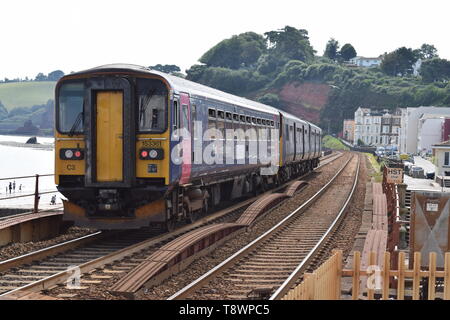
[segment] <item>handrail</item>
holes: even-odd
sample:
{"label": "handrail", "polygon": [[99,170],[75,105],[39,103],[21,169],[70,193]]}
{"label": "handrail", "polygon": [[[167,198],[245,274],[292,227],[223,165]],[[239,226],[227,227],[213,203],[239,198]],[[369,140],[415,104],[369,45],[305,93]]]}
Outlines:
{"label": "handrail", "polygon": [[[15,180],[31,178],[35,178],[36,176],[37,175],[34,175],[30,176],[26,176],[12,177],[4,178],[0,178],[0,181],[5,180],[11,180],[15,179]],[[54,174],[41,174],[38,176],[43,177],[50,176],[54,176]]]}
{"label": "handrail", "polygon": [[0,181],[9,180],[15,180],[24,179],[35,178],[35,192],[31,194],[29,194],[0,198],[0,202],[2,200],[8,200],[34,196],[34,206],[33,213],[37,213],[39,211],[38,207],[39,205],[40,195],[55,193],[58,193],[58,190],[39,192],[39,178],[42,177],[54,176],[54,174],[43,174],[41,175],[37,174],[33,176],[12,177],[6,178],[0,178]]}

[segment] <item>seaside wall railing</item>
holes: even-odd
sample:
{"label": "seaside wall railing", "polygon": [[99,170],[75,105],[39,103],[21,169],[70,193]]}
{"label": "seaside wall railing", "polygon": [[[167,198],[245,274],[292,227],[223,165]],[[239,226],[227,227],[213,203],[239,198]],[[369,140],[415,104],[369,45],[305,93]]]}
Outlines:
{"label": "seaside wall railing", "polygon": [[35,174],[37,175],[13,177],[1,178],[0,177],[0,181],[13,180],[17,180],[34,178],[35,180],[35,184],[34,193],[25,194],[21,195],[17,195],[6,197],[0,198],[0,201],[4,200],[8,200],[26,197],[34,197],[34,200],[33,213],[37,213],[39,210],[39,204],[40,196],[46,194],[58,193],[58,191],[57,190],[51,191],[39,192],[39,182],[40,178],[45,177],[54,176],[54,174]]}

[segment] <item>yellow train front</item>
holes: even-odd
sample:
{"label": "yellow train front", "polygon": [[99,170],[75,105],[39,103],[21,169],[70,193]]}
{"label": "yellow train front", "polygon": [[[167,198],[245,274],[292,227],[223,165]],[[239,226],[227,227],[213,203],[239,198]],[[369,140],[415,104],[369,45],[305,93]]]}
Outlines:
{"label": "yellow train front", "polygon": [[[226,93],[176,77],[138,66],[126,65],[108,65],[64,76],[56,85],[55,136],[55,178],[58,189],[67,199],[64,203],[64,220],[72,221],[78,226],[86,226],[101,229],[130,229],[153,225],[171,229],[180,221],[192,222],[219,204],[260,192],[266,188],[291,179],[313,169],[319,164],[321,130],[316,126],[272,107]],[[260,162],[258,157],[265,148],[275,157],[274,163]],[[275,166],[278,170],[260,170]],[[228,132],[232,132],[234,136],[228,137]]]}
{"label": "yellow train front", "polygon": [[163,195],[167,192],[169,181],[168,153],[170,143],[168,125],[169,84],[159,76],[143,72],[138,68],[131,69],[126,66],[105,66],[69,75],[61,79],[56,86],[55,139],[55,178],[58,189],[69,201],[64,201],[64,220],[74,221],[76,225],[93,227],[103,229],[129,229],[148,225],[152,220],[165,221],[166,207]]}

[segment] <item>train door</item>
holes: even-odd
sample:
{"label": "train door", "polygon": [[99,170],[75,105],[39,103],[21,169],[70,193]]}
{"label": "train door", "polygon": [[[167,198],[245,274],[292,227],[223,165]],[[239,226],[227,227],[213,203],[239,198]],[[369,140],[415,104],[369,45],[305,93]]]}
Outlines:
{"label": "train door", "polygon": [[190,99],[188,93],[180,93],[180,106],[179,110],[180,114],[179,116],[180,122],[180,127],[185,133],[180,136],[180,142],[182,146],[183,151],[182,156],[183,161],[181,169],[181,173],[180,184],[184,184],[188,183],[190,178],[192,165],[191,161],[192,157],[191,119]]}
{"label": "train door", "polygon": [[96,182],[123,182],[123,91],[98,91],[95,96],[96,102],[96,166]]}
{"label": "train door", "polygon": [[296,158],[297,150],[297,126],[294,120],[293,127],[293,138],[294,148],[294,152],[293,161],[295,161],[297,157]]}

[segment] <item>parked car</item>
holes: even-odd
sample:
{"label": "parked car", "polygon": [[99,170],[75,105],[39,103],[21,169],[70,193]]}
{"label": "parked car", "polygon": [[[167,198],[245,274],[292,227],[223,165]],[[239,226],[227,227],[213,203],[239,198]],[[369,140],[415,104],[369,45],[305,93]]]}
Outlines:
{"label": "parked car", "polygon": [[414,178],[418,178],[421,179],[425,178],[424,171],[425,170],[421,167],[417,166],[412,166],[410,170],[409,169],[410,174],[409,175]]}

